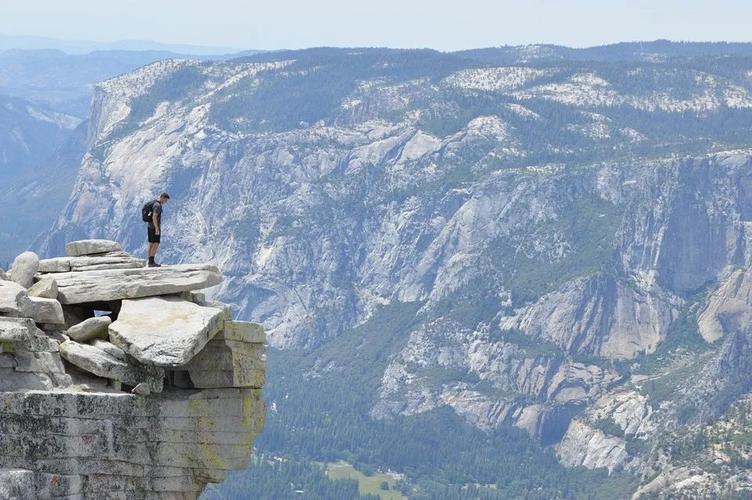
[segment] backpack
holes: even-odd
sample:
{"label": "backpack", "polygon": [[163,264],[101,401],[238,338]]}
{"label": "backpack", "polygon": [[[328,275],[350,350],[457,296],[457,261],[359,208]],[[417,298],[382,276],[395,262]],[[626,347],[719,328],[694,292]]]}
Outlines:
{"label": "backpack", "polygon": [[143,222],[147,222],[148,223],[152,221],[154,200],[152,200],[143,205],[141,210],[142,218]]}

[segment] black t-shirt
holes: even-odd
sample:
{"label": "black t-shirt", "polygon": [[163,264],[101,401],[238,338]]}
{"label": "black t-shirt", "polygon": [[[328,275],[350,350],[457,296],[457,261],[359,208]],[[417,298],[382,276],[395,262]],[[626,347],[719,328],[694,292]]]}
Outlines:
{"label": "black t-shirt", "polygon": [[[152,205],[152,209],[153,213],[157,215],[157,220],[160,227],[161,229],[161,221],[162,207],[161,202],[160,204],[158,200],[155,200]],[[154,228],[153,219],[150,219],[149,224],[150,227]]]}

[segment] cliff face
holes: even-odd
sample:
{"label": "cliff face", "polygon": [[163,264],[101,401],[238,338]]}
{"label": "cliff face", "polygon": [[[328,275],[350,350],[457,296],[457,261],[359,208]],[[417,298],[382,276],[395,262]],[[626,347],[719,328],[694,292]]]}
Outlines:
{"label": "cliff face", "polygon": [[[163,188],[174,196],[166,217],[166,259],[218,262],[229,276],[217,292],[243,316],[266,326],[275,347],[315,349],[374,322],[405,304],[416,311],[401,330],[382,332],[393,340],[375,365],[362,368],[380,382],[370,398],[370,416],[378,419],[412,415],[447,406],[480,429],[516,424],[544,444],[555,445],[563,464],[628,469],[649,481],[654,439],[673,427],[721,417],[730,403],[750,388],[744,374],[750,358],[744,321],[747,304],[746,277],[752,258],[752,155],[748,138],[752,98],[747,62],[726,59],[591,64],[577,61],[486,67],[476,61],[428,52],[322,50],[272,54],[222,63],[160,62],[98,86],[89,143],[72,198],[42,247],[48,252],[71,238],[114,235],[133,251],[143,247],[143,228],[134,208]],[[378,341],[366,337],[354,348],[343,342],[340,357],[304,376],[327,376]]]}
{"label": "cliff face", "polygon": [[191,265],[145,269],[142,261],[129,256],[114,242],[92,240],[68,244],[69,256],[39,261],[30,251],[18,257],[9,273],[0,276],[0,498],[99,498],[119,495],[128,498],[197,498],[208,482],[223,482],[227,470],[247,468],[253,441],[264,425],[265,407],[260,394],[265,378],[264,331],[257,325],[232,320],[228,309],[222,304],[210,302],[194,290],[219,284],[221,276],[214,266]]}

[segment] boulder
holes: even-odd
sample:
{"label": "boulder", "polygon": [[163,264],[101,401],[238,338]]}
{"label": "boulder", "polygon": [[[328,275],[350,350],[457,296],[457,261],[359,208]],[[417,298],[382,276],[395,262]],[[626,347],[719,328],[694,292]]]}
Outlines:
{"label": "boulder", "polygon": [[1,268],[0,269],[0,280],[10,280],[10,278],[8,274]]}
{"label": "boulder", "polygon": [[31,318],[38,323],[43,323],[47,325],[65,325],[65,320],[61,305],[57,300],[53,299],[34,297],[27,297],[22,303],[21,316]]}
{"label": "boulder", "polygon": [[224,312],[217,308],[200,306],[177,297],[152,297],[143,299],[123,300],[118,319],[109,326],[110,341],[142,363],[165,367],[178,367],[187,363],[222,329],[224,321]]}
{"label": "boulder", "polygon": [[97,376],[136,387],[142,383],[146,384],[151,392],[161,392],[163,383],[164,373],[162,369],[151,366],[145,366],[129,361],[122,351],[118,351],[115,345],[102,346],[106,342],[98,341],[95,345],[81,344],[74,341],[68,341],[60,344],[60,355],[67,361],[81,369]]}
{"label": "boulder", "polygon": [[58,343],[50,338],[37,328],[32,320],[27,318],[12,318],[0,317],[0,391],[33,390],[49,390],[55,387],[64,387],[71,383],[71,379],[65,372],[64,367],[59,355]]}
{"label": "boulder", "polygon": [[97,338],[106,339],[108,336],[108,328],[111,323],[111,319],[107,316],[100,316],[89,318],[69,328],[66,333],[72,340],[81,343],[89,342]]}
{"label": "boulder", "polygon": [[123,255],[112,255],[104,254],[100,256],[59,257],[41,260],[39,264],[39,273],[57,273],[75,271],[97,270],[106,269],[123,269],[144,267],[144,261],[133,257],[127,254]]}
{"label": "boulder", "polygon": [[22,286],[12,281],[4,281],[0,281],[0,314],[3,314],[11,316],[17,316],[20,314],[21,304],[28,293]]}
{"label": "boulder", "polygon": [[101,270],[61,273],[55,276],[58,286],[58,297],[62,304],[75,304],[118,300],[180,293],[186,291],[206,288],[217,285],[223,280],[216,266],[201,264],[186,264],[156,268]]}
{"label": "boulder", "polygon": [[39,258],[35,253],[26,251],[17,256],[12,265],[10,273],[11,280],[21,285],[26,288],[30,288],[34,283],[33,279],[38,270],[39,264]]}
{"label": "boulder", "polygon": [[109,252],[115,252],[122,251],[120,244],[114,241],[99,239],[89,239],[87,240],[80,240],[67,243],[65,248],[66,252],[66,255],[73,257],[80,256],[101,254]]}
{"label": "boulder", "polygon": [[30,297],[27,290],[22,286],[12,281],[0,281],[0,314],[11,316],[30,318],[39,323],[43,323],[51,325],[61,325],[65,323],[64,317],[61,305],[57,300],[53,299],[34,297]]}
{"label": "boulder", "polygon": [[32,286],[29,290],[29,295],[34,297],[45,298],[49,298],[56,299],[58,291],[57,284],[55,280],[51,278],[43,278]]}

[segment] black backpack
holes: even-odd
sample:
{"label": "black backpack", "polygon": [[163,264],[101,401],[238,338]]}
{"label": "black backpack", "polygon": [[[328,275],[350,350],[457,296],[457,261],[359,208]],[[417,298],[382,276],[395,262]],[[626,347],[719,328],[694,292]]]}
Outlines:
{"label": "black backpack", "polygon": [[154,200],[152,200],[143,205],[141,210],[142,218],[143,222],[147,222],[147,223],[152,221]]}

